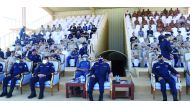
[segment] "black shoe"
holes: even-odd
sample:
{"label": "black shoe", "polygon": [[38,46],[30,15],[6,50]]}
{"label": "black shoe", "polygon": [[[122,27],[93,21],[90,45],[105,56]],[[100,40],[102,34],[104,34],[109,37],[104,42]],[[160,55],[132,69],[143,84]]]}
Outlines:
{"label": "black shoe", "polygon": [[93,98],[89,98],[89,101],[94,101]]}
{"label": "black shoe", "polygon": [[103,98],[99,98],[99,101],[103,101]]}
{"label": "black shoe", "polygon": [[89,101],[94,101],[92,96],[89,96]]}
{"label": "black shoe", "polygon": [[173,101],[178,101],[178,99],[176,98],[174,98]]}
{"label": "black shoe", "polygon": [[38,99],[43,99],[45,97],[43,95],[39,95]]}
{"label": "black shoe", "polygon": [[101,92],[99,96],[99,101],[103,101],[103,93]]}
{"label": "black shoe", "polygon": [[0,96],[1,97],[3,97],[7,95],[7,93],[2,93]]}
{"label": "black shoe", "polygon": [[6,97],[9,98],[11,98],[12,97],[12,93],[8,93]]}
{"label": "black shoe", "polygon": [[163,99],[163,101],[167,101],[167,99]]}
{"label": "black shoe", "polygon": [[32,94],[28,96],[28,99],[32,99],[32,98],[36,97],[36,94]]}

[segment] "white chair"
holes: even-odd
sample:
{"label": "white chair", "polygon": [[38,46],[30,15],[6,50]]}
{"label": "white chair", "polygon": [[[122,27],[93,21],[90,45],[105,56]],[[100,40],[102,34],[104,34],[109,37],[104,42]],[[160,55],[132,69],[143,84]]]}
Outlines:
{"label": "white chair", "polygon": [[140,62],[139,59],[133,59],[132,63],[134,64],[134,67],[139,67]]}
{"label": "white chair", "polygon": [[61,54],[59,55],[61,60],[60,66],[60,70],[61,72],[65,71],[65,62],[66,58],[64,54]]}
{"label": "white chair", "polygon": [[[153,95],[153,99],[155,99],[155,96],[156,90],[161,90],[161,84],[160,83],[156,81],[155,76],[152,71],[151,73],[151,92]],[[175,76],[171,74],[171,75],[174,79],[176,82],[176,89],[178,90],[179,94],[179,100],[181,100],[181,93],[182,87],[180,82],[180,78],[178,78]],[[166,85],[166,90],[170,90],[169,84],[167,82]],[[152,67],[150,68],[153,68],[153,65],[157,62],[159,61],[153,61],[152,63]],[[171,66],[172,64],[172,62],[170,61],[164,61],[170,64]]]}
{"label": "white chair", "polygon": [[139,37],[139,41],[140,43],[144,43],[145,42],[144,37]]}
{"label": "white chair", "polygon": [[152,25],[151,25],[153,32],[156,32],[157,30],[157,28],[155,24],[154,24]]}
{"label": "white chair", "polygon": [[185,59],[186,63],[188,61],[190,61],[190,53],[185,53]]}
{"label": "white chair", "polygon": [[188,90],[190,87],[190,61],[188,61],[187,64],[186,78],[186,94],[188,94]]}
{"label": "white chair", "polygon": [[149,25],[144,25],[144,29],[147,31],[149,29]]}
{"label": "white chair", "polygon": [[154,37],[149,37],[149,41],[150,43],[154,43]]}
{"label": "white chair", "polygon": [[172,29],[174,36],[177,36],[178,33],[177,28],[172,28]]}
{"label": "white chair", "polygon": [[133,17],[132,20],[133,25],[136,19],[136,17]]}
{"label": "white chair", "polygon": [[69,64],[70,62],[70,67],[74,67],[75,65],[75,59],[70,59]]}
{"label": "white chair", "polygon": [[138,30],[139,32],[141,25],[136,25],[135,30]]}

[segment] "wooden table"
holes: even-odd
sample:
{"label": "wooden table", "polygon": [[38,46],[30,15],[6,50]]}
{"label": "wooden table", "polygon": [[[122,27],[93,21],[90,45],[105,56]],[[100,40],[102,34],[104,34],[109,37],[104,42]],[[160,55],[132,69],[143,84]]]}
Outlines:
{"label": "wooden table", "polygon": [[[115,81],[114,79],[112,82],[112,99],[119,98],[131,98],[131,100],[134,100],[134,84],[132,80],[128,81],[127,83],[121,84],[120,83]],[[127,91],[116,91],[116,88],[129,88],[129,92],[127,94]],[[127,81],[125,80],[120,80],[123,81]]]}
{"label": "wooden table", "polygon": [[[84,98],[86,98],[86,88],[85,83],[77,83],[67,82],[66,85],[66,98],[69,98],[69,96],[73,96],[71,93],[71,92],[70,88],[73,87],[73,88],[82,87],[82,91],[83,91],[81,95],[78,95]],[[75,96],[76,96],[76,95],[75,94]]]}

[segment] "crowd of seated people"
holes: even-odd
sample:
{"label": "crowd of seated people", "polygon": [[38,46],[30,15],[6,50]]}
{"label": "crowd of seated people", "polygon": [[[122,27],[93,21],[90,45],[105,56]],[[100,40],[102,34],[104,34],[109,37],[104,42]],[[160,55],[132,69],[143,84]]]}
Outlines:
{"label": "crowd of seated people", "polygon": [[189,40],[190,32],[190,15],[182,15],[178,9],[174,10],[171,7],[170,11],[165,9],[159,13],[157,11],[153,13],[148,9],[146,12],[144,9],[137,12],[134,12],[131,16],[133,17],[130,17],[130,13],[129,12],[126,16],[126,20],[128,25],[128,30],[130,39],[132,62],[132,66],[135,67],[148,67],[151,61],[157,59],[158,54],[161,54],[160,43],[161,43],[161,39],[168,39],[164,37],[170,36],[168,40],[171,44],[173,60],[173,63],[174,67],[184,67],[185,65],[184,54],[190,52]]}
{"label": "crowd of seated people", "polygon": [[[102,16],[98,15],[99,16],[90,16],[82,18],[80,19],[83,19],[79,22],[77,22],[77,17],[72,17],[70,22],[68,18],[64,19],[61,19],[54,24],[50,24],[45,28],[42,24],[39,30],[35,31],[30,35],[26,34],[26,27],[22,28],[19,34],[20,37],[17,37],[12,47],[8,48],[6,53],[5,53],[0,50],[0,55],[1,59],[7,59],[11,56],[11,52],[12,53],[16,55],[21,55],[23,59],[28,59],[34,62],[35,67],[35,63],[39,63],[44,56],[49,56],[54,59],[58,61],[61,61],[60,55],[63,54],[65,55],[65,63],[69,68],[69,60],[71,59],[75,59],[75,65],[73,66],[77,66],[76,65],[78,58],[84,54],[88,54],[89,52],[88,46],[91,42],[90,43],[90,39],[92,39],[93,35],[97,30],[97,27],[94,25],[99,25],[101,20]],[[71,55],[76,54],[76,57]],[[65,21],[66,22],[61,22],[61,21]],[[75,52],[77,53],[72,53]]]}

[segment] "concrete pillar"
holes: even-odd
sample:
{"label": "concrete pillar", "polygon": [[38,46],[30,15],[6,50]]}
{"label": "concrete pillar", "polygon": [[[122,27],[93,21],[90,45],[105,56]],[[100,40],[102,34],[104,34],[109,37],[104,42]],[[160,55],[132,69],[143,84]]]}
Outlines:
{"label": "concrete pillar", "polygon": [[26,26],[26,7],[22,7],[22,26]]}

